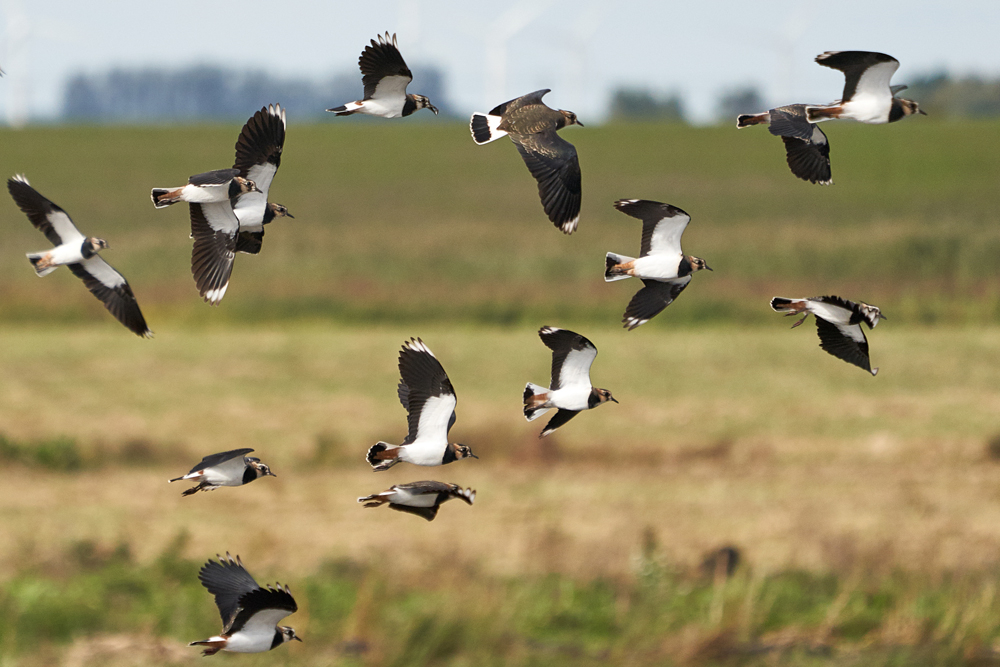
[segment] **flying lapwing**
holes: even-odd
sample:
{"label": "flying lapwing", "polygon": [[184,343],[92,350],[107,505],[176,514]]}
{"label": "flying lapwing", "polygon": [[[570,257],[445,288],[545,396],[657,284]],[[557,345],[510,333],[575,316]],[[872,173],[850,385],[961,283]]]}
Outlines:
{"label": "flying lapwing", "polygon": [[759,114],[744,114],[737,117],[737,128],[743,128],[759,124],[767,124],[771,134],[781,137],[785,147],[787,164],[794,175],[801,179],[815,184],[826,185],[832,184],[829,141],[819,125],[806,120],[805,104],[794,104],[775,108]]}
{"label": "flying lapwing", "polygon": [[211,491],[222,486],[241,486],[265,476],[276,476],[266,464],[261,463],[259,458],[247,456],[253,449],[243,448],[209,455],[205,457],[184,476],[170,479],[169,482],[188,480],[198,481],[197,485],[184,491],[181,496],[188,496],[200,491]]}
{"label": "flying lapwing", "polygon": [[156,208],[163,208],[182,201],[193,203],[216,203],[230,200],[243,194],[258,191],[255,183],[240,176],[239,169],[221,169],[191,176],[187,185],[173,188],[152,188],[151,198]]}
{"label": "flying lapwing", "polygon": [[623,318],[624,327],[632,330],[644,324],[671,304],[690,282],[693,273],[702,269],[712,270],[703,259],[690,255],[684,255],[681,248],[681,237],[690,220],[690,216],[682,210],[669,204],[646,200],[629,199],[616,201],[614,205],[616,209],[643,222],[640,256],[635,258],[608,252],[605,265],[605,281],[610,282],[635,277],[640,278],[644,285],[633,297],[626,309]]}
{"label": "flying lapwing", "polygon": [[386,470],[400,461],[426,466],[438,466],[469,457],[478,458],[467,445],[448,442],[449,430],[456,421],[455,408],[457,400],[454,388],[441,364],[421,339],[417,338],[403,344],[398,363],[401,379],[397,388],[397,395],[408,415],[408,433],[401,446],[379,441],[369,449],[366,459],[376,472]]}
{"label": "flying lapwing", "polygon": [[479,146],[507,135],[515,145],[532,175],[538,183],[538,190],[544,210],[551,222],[567,235],[573,233],[578,226],[581,201],[581,173],[576,148],[557,134],[557,130],[569,125],[582,125],[573,112],[553,109],[543,103],[541,98],[551,90],[543,89],[509,101],[496,107],[487,114],[476,113],[471,116],[470,129],[474,140]]}
{"label": "flying lapwing", "polygon": [[791,328],[798,327],[811,314],[815,314],[821,348],[833,356],[864,369],[875,376],[879,369],[871,367],[868,342],[861,326],[862,322],[866,323],[870,329],[874,329],[880,319],[887,319],[877,307],[861,302],[856,303],[836,296],[822,296],[802,299],[791,299],[780,297],[773,297],[770,303],[773,310],[789,315],[805,313]]}
{"label": "flying lapwing", "polygon": [[384,37],[380,35],[365,48],[359,59],[360,70],[363,76],[364,99],[326,110],[338,116],[344,116],[357,113],[389,118],[405,117],[421,109],[428,108],[437,116],[438,110],[426,96],[406,93],[406,88],[412,80],[412,75],[397,47],[395,33],[391,37],[387,31]]}
{"label": "flying lapwing", "polygon": [[7,187],[16,204],[38,230],[42,231],[55,248],[47,251],[26,254],[39,277],[47,275],[61,266],[67,266],[103,304],[114,317],[133,333],[146,338],[152,337],[153,333],[148,327],[132,290],[125,278],[98,255],[100,251],[109,247],[105,240],[93,237],[85,237],[78,229],[65,211],[32,188],[24,175],[17,175],[7,181]]}
{"label": "flying lapwing", "polygon": [[830,51],[821,54],[814,59],[817,64],[844,72],[845,78],[845,87],[840,101],[830,105],[811,105],[805,107],[806,120],[813,123],[839,118],[850,119],[869,124],[883,124],[893,122],[914,114],[926,115],[915,101],[896,97],[896,93],[906,89],[905,85],[890,86],[890,81],[899,66],[899,61],[884,53],[861,51]]}
{"label": "flying lapwing", "polygon": [[204,646],[203,656],[213,655],[220,651],[243,653],[254,653],[265,652],[291,640],[302,641],[291,627],[276,625],[280,621],[297,610],[297,605],[287,586],[276,584],[262,589],[244,567],[238,555],[234,560],[227,552],[226,557],[218,556],[219,562],[209,560],[200,570],[199,579],[207,590],[214,595],[223,623],[223,630],[219,635],[203,640],[191,642],[188,646]]}
{"label": "flying lapwing", "polygon": [[264,106],[250,118],[243,127],[236,143],[236,157],[234,168],[239,170],[239,176],[255,184],[256,190],[244,194],[237,199],[233,208],[239,223],[239,230],[234,251],[257,255],[261,248],[265,226],[278,217],[294,218],[283,205],[267,201],[269,188],[280,165],[286,130],[286,114],[279,104]]}
{"label": "flying lapwing", "polygon": [[378,507],[387,503],[391,509],[416,515],[431,521],[435,518],[442,503],[453,498],[458,498],[472,506],[477,492],[471,488],[463,489],[458,485],[432,481],[420,481],[404,484],[394,485],[387,490],[380,493],[358,498],[358,503],[363,503],[366,508]]}
{"label": "flying lapwing", "polygon": [[548,435],[566,423],[581,411],[592,409],[609,401],[618,403],[609,390],[593,387],[590,378],[590,369],[597,355],[597,349],[587,338],[572,331],[545,326],[540,329],[538,333],[542,341],[553,352],[550,383],[548,388],[530,382],[526,385],[523,396],[525,418],[529,421],[536,419],[552,408],[559,409],[542,431],[539,437]]}

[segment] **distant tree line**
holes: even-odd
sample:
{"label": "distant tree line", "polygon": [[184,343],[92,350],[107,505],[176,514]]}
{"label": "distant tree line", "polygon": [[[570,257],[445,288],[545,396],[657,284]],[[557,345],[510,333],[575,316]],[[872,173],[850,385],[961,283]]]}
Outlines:
{"label": "distant tree line", "polygon": [[[247,72],[212,66],[201,66],[182,69],[117,69],[101,74],[77,74],[66,83],[61,116],[69,122],[134,123],[215,119],[243,119],[265,104],[278,102],[297,118],[325,116],[325,109],[363,97],[360,75],[344,73],[322,82],[277,78],[262,72]],[[444,115],[448,115],[450,108],[446,100],[444,77],[439,68],[412,68],[421,83],[420,91],[431,99]]]}

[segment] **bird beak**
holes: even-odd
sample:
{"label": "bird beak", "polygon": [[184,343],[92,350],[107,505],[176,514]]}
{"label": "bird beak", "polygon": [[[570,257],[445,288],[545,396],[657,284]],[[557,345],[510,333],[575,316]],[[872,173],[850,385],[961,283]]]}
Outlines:
{"label": "bird beak", "polygon": [[883,320],[887,320],[888,319],[885,315],[880,313],[879,318]]}
{"label": "bird beak", "polygon": [[576,120],[575,123],[576,124],[582,127],[584,126],[584,124],[578,120]]}
{"label": "bird beak", "polygon": [[923,109],[919,109],[918,107],[918,113],[922,115],[928,115]]}
{"label": "bird beak", "polygon": [[278,476],[274,473],[269,471],[268,474],[269,476],[273,476],[276,477]]}
{"label": "bird beak", "polygon": [[610,400],[616,403],[616,404],[620,404],[619,403],[613,396],[609,396],[609,400]]}
{"label": "bird beak", "polygon": [[301,642],[304,641],[301,638],[296,635],[296,636],[293,637],[293,639]]}
{"label": "bird beak", "polygon": [[705,267],[705,269],[712,271],[714,270],[709,266],[708,266],[706,262]]}
{"label": "bird beak", "polygon": [[436,115],[440,114],[439,113],[438,108],[428,103],[428,108]]}
{"label": "bird beak", "polygon": [[293,215],[287,212],[286,212],[285,216],[294,219],[295,217]]}
{"label": "bird beak", "polygon": [[474,458],[479,459],[479,457],[473,453],[471,452],[470,451],[470,456]]}

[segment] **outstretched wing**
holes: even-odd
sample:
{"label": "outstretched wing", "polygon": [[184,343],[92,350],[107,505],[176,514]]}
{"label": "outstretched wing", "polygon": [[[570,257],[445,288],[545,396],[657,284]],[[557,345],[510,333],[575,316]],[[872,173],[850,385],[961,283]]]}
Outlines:
{"label": "outstretched wing", "polygon": [[563,232],[569,234],[575,230],[578,223],[582,196],[581,171],[575,147],[563,139],[553,130],[527,135],[513,134],[509,135],[538,185],[538,190],[542,205],[550,221]]}
{"label": "outstretched wing", "polygon": [[861,51],[831,51],[818,55],[815,60],[818,64],[841,71],[845,76],[845,84],[842,101],[848,101],[859,95],[872,95],[882,97],[891,97],[889,82],[899,66],[898,60],[884,53]]}
{"label": "outstretched wing", "polygon": [[657,255],[662,254],[681,255],[681,237],[691,218],[685,211],[669,204],[654,201],[633,199],[631,200],[618,200],[614,205],[616,209],[628,215],[643,220],[643,229],[640,256]]}
{"label": "outstretched wing", "polygon": [[[447,439],[447,434],[455,420],[455,408],[457,401],[455,391],[443,367],[426,345],[419,338],[405,343],[399,355],[399,369],[401,377],[401,384],[406,386],[406,405],[408,412],[408,435],[403,444],[413,442],[420,435]],[[398,391],[402,403],[403,395]]]}
{"label": "outstretched wing", "polygon": [[539,437],[544,437],[562,426],[578,414],[578,411],[559,409],[553,417],[549,421],[541,433]]}
{"label": "outstretched wing", "polygon": [[84,235],[78,230],[66,212],[32,188],[23,175],[17,175],[7,181],[9,192],[17,205],[26,215],[35,227],[44,233],[46,237],[53,245],[58,246],[67,243],[77,241],[82,244],[85,239]]}
{"label": "outstretched wing", "polygon": [[242,465],[242,460],[245,455],[254,451],[252,448],[240,448],[242,449],[231,450],[206,456],[196,465],[189,471],[189,474],[201,470],[217,466],[227,461],[239,458]]}
{"label": "outstretched wing", "polygon": [[89,291],[102,302],[107,310],[120,322],[135,334],[147,338],[152,337],[152,332],[148,327],[132,290],[124,277],[97,254],[79,263],[69,264],[68,268],[78,277],[82,279]]}
{"label": "outstretched wing", "polygon": [[242,226],[259,225],[263,221],[267,204],[268,190],[280,164],[285,138],[285,111],[278,105],[269,105],[256,112],[243,127],[235,147],[237,156],[233,167],[239,170],[239,175],[254,182],[258,191],[246,193],[239,198],[233,209]]}
{"label": "outstretched wing", "polygon": [[544,344],[553,351],[550,385],[550,389],[555,390],[571,386],[582,386],[591,387],[589,372],[597,353],[596,347],[585,337],[572,331],[550,327],[544,327],[539,330],[539,335]]}
{"label": "outstretched wing", "polygon": [[223,630],[223,634],[234,634],[243,630],[252,635],[258,635],[274,632],[276,624],[286,617],[297,610],[297,606],[287,586],[276,585],[276,587],[258,588],[246,593],[239,599],[237,612],[231,623]]}
{"label": "outstretched wing", "polygon": [[643,279],[644,286],[633,297],[627,307],[622,320],[624,324],[630,331],[647,322],[672,303],[691,281],[691,276],[687,275],[673,280],[664,282],[653,280]]}
{"label": "outstretched wing", "polygon": [[192,271],[199,293],[206,301],[216,305],[221,301],[228,287],[235,256],[236,238],[239,227],[239,222],[228,199],[223,201],[207,204],[189,204],[191,221],[191,235],[194,240],[192,255]]}
{"label": "outstretched wing", "polygon": [[359,65],[363,78],[364,100],[391,97],[400,97],[406,95],[406,88],[412,80],[412,75],[396,45],[396,36],[386,33],[384,37],[379,34],[378,41],[372,40],[370,45],[365,48],[359,59]]}
{"label": "outstretched wing", "polygon": [[229,627],[240,608],[240,600],[249,593],[260,589],[259,585],[246,570],[238,556],[234,559],[227,553],[225,557],[218,556],[219,562],[210,560],[200,569],[199,578],[203,585],[215,598],[224,627]]}
{"label": "outstretched wing", "polygon": [[868,343],[860,324],[834,324],[820,317],[815,317],[820,341],[820,347],[835,357],[857,366],[874,375],[878,370],[873,372],[870,362]]}

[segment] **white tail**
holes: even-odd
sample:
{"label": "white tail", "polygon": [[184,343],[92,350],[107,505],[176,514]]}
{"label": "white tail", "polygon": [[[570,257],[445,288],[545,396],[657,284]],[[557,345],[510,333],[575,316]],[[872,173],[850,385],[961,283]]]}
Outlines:
{"label": "white tail", "polygon": [[48,253],[28,253],[27,256],[34,268],[37,276],[42,277],[54,271],[58,268],[58,265],[51,265],[45,268],[39,269],[37,263]]}
{"label": "white tail", "polygon": [[495,116],[487,114],[475,113],[471,116],[470,129],[474,140],[477,144],[482,145],[493,141],[507,135],[507,132],[499,129],[499,126],[503,120],[501,116]]}
{"label": "white tail", "polygon": [[526,385],[523,396],[524,406],[524,414],[527,421],[533,421],[547,412],[550,408],[541,406],[547,399],[540,401],[536,401],[534,397],[549,393],[549,388],[529,382]]}

